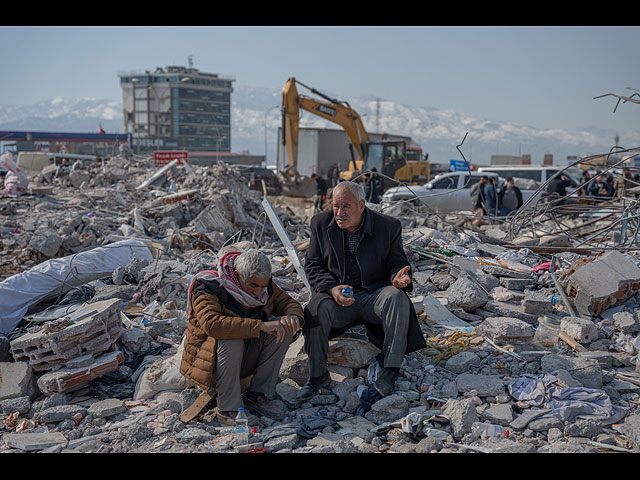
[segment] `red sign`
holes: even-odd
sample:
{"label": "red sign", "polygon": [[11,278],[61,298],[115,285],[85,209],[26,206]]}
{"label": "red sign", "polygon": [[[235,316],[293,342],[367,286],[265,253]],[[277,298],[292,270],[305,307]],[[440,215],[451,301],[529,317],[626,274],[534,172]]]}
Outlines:
{"label": "red sign", "polygon": [[160,166],[165,165],[178,158],[178,165],[182,165],[185,163],[189,163],[188,156],[188,151],[154,151],[154,162],[155,166]]}

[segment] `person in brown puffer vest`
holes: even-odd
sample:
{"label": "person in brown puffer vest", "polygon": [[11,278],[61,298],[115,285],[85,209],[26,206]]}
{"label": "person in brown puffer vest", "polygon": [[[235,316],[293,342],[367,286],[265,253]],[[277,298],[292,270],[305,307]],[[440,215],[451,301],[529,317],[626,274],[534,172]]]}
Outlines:
{"label": "person in brown puffer vest", "polygon": [[[214,392],[217,399],[217,420],[225,425],[233,424],[237,409],[247,407],[256,413],[280,420],[287,414],[281,403],[272,401],[282,360],[293,337],[301,328],[304,316],[301,304],[272,282],[270,259],[257,250],[249,250],[245,252],[227,252],[221,257],[217,271],[206,271],[198,273],[190,284],[188,295],[188,324],[186,332],[185,344],[180,366],[180,373],[207,392]],[[240,381],[253,375],[249,389],[243,399]]]}

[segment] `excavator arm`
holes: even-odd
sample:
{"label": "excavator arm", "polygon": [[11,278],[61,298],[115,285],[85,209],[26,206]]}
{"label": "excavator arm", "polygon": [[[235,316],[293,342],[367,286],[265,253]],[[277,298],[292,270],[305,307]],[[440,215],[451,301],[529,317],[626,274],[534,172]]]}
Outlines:
{"label": "excavator arm", "polygon": [[[302,109],[341,126],[345,131],[358,156],[352,159],[354,170],[358,170],[358,164],[362,165],[366,157],[369,138],[359,114],[345,102],[333,99],[297,81],[294,77],[290,77],[285,84],[282,93],[283,141],[286,147],[287,169],[295,171],[297,166],[298,143],[300,111]],[[327,101],[322,101],[298,94],[296,83],[300,84],[315,94]]]}

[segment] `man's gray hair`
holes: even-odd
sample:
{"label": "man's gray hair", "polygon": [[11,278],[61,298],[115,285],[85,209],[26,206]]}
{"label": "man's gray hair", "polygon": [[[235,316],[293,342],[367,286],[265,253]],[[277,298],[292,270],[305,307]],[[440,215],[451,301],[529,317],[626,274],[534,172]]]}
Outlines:
{"label": "man's gray hair", "polygon": [[265,254],[260,251],[255,249],[251,249],[240,254],[234,261],[234,268],[243,282],[252,276],[260,278],[271,278],[272,269],[270,259]]}
{"label": "man's gray hair", "polygon": [[349,181],[344,181],[339,183],[335,186],[333,191],[333,195],[343,190],[346,190],[352,193],[358,203],[363,200],[365,200],[365,195],[364,190],[361,184],[355,182]]}

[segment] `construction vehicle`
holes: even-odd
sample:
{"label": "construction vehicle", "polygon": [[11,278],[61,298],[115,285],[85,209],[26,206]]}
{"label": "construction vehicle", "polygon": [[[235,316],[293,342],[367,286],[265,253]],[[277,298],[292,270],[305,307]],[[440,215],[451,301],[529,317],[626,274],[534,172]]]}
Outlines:
{"label": "construction vehicle", "polygon": [[[429,164],[423,156],[421,148],[402,140],[383,140],[379,143],[371,141],[359,114],[346,102],[332,98],[290,77],[285,84],[282,93],[283,142],[286,148],[287,166],[279,172],[283,185],[283,189],[291,195],[304,192],[303,178],[296,173],[297,163],[300,110],[305,110],[340,126],[345,130],[351,146],[351,159],[348,170],[341,172],[340,177],[346,180],[356,180],[361,174],[374,169],[383,174],[385,189],[394,184],[394,180],[411,184],[426,183],[430,178]],[[324,101],[301,95],[297,92],[296,83],[322,98]]]}

